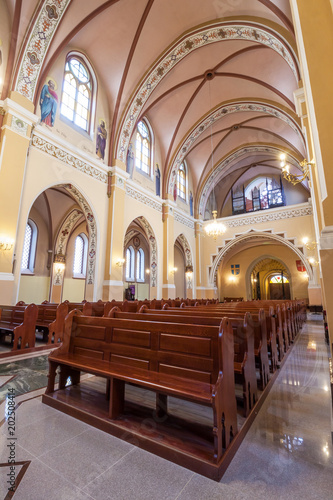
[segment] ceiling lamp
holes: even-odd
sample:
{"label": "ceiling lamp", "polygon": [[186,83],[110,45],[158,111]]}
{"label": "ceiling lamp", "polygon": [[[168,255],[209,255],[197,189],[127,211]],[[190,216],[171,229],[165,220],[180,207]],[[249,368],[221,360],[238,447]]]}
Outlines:
{"label": "ceiling lamp", "polygon": [[280,156],[282,172],[283,178],[292,184],[295,185],[304,181],[304,180],[309,178],[310,166],[315,164],[314,160],[310,161],[310,162],[305,159],[301,162],[299,164],[303,173],[299,175],[295,175],[290,173],[290,166],[286,162],[286,154],[282,153]]}
{"label": "ceiling lamp", "polygon": [[[225,225],[221,223],[216,220],[217,214],[217,210],[212,210],[213,221],[212,221],[204,227],[204,229],[207,235],[213,237],[215,241],[219,236],[225,233],[227,229]],[[212,169],[212,173],[213,175],[214,162],[213,155],[214,151],[213,147],[212,130],[212,119],[210,122],[211,155]],[[213,77],[213,72],[207,72],[207,78],[209,82],[209,89],[210,109],[211,107],[211,94],[210,81]],[[213,202],[215,199],[215,181],[213,177]]]}
{"label": "ceiling lamp", "polygon": [[213,237],[215,241],[216,240],[218,236],[219,236],[225,233],[227,228],[226,227],[223,223],[218,222],[216,219],[217,215],[217,211],[213,209],[212,213],[213,217],[213,221],[206,225],[204,229],[207,235]]}

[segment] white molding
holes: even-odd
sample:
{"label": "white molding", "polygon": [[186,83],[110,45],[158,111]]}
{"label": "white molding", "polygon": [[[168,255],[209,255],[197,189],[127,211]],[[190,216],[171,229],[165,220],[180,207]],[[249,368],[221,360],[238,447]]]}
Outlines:
{"label": "white molding", "polygon": [[327,226],[322,230],[320,240],[320,250],[329,250],[333,249],[333,226]]}
{"label": "white molding", "polygon": [[304,87],[295,90],[294,93],[294,98],[296,109],[297,115],[301,118],[307,118],[305,117],[308,116],[303,114],[302,104],[306,103]]}
{"label": "white molding", "polygon": [[164,284],[163,283],[162,288],[172,289],[174,289],[177,287],[173,284],[174,285],[170,284]]}
{"label": "white molding", "polygon": [[74,146],[49,132],[44,127],[38,126],[32,137],[32,146],[37,150],[62,162],[70,168],[73,168],[105,184],[107,183],[107,174],[108,168],[107,166],[103,166],[96,160],[87,155]]}
{"label": "white molding", "polygon": [[4,273],[0,272],[0,281],[14,281],[14,274],[10,273]]}
{"label": "white molding", "polygon": [[93,156],[83,151],[79,148],[75,146],[70,142],[62,138],[56,134],[51,131],[45,126],[38,124],[34,130],[33,135],[38,137],[44,141],[52,143],[52,145],[61,149],[65,150],[66,153],[71,155],[75,157],[80,161],[85,162],[107,175],[109,167]]}
{"label": "white molding", "polygon": [[[311,203],[308,202],[295,205],[290,205],[286,207],[263,210],[218,219],[218,220],[222,222],[229,228],[246,225],[258,224],[276,220],[298,217],[305,216],[311,216],[313,212]],[[205,221],[204,225],[208,224],[211,221]]]}
{"label": "white molding", "polygon": [[35,114],[29,111],[14,101],[9,98],[6,98],[3,102],[3,107],[6,112],[12,115],[14,115],[21,119],[21,120],[26,122],[29,126],[36,125],[39,121],[39,117]]}

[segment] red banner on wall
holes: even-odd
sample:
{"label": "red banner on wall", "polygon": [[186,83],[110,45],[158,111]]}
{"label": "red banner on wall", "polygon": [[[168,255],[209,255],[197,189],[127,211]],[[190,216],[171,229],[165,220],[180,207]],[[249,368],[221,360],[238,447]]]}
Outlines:
{"label": "red banner on wall", "polygon": [[306,269],[302,261],[300,260],[296,260],[296,266],[298,271],[301,272],[305,272],[306,270]]}

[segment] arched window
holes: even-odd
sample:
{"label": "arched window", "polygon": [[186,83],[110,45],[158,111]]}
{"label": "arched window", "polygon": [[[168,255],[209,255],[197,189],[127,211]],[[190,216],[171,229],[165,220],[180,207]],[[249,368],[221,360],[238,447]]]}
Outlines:
{"label": "arched window", "polygon": [[85,278],[86,274],[87,255],[88,241],[86,234],[82,233],[76,237],[75,242],[74,252],[73,267],[73,277],[78,278]]}
{"label": "arched window", "polygon": [[37,227],[35,223],[29,218],[26,226],[22,257],[21,268],[21,272],[25,274],[30,274],[34,272],[35,257],[36,253],[37,241]]}
{"label": "arched window", "polygon": [[144,281],[145,257],[144,252],[142,248],[139,248],[138,252],[137,250],[136,267],[136,281]]}
{"label": "arched window", "polygon": [[151,173],[151,136],[147,125],[142,121],[140,121],[137,126],[135,148],[135,167],[148,175],[152,174]]}
{"label": "arched window", "polygon": [[93,80],[91,72],[88,68],[88,64],[80,57],[72,54],[68,56],[66,60],[60,113],[80,128],[85,131],[89,132],[92,110]]}
{"label": "arched window", "polygon": [[279,275],[275,275],[277,276],[273,276],[270,280],[270,283],[289,283],[289,281],[285,276]]}
{"label": "arched window", "polygon": [[184,163],[182,163],[179,168],[177,172],[177,196],[182,199],[186,201],[186,171]]}
{"label": "arched window", "polygon": [[126,251],[126,264],[125,279],[128,281],[134,281],[134,267],[135,263],[134,256],[134,249],[131,245]]}

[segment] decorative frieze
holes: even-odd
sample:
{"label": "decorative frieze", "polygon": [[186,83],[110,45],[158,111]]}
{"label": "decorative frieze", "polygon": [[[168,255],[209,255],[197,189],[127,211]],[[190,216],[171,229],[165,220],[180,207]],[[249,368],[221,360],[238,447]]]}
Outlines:
{"label": "decorative frieze", "polygon": [[32,142],[32,146],[36,147],[39,150],[80,171],[103,183],[107,183],[107,174],[70,153],[46,140],[37,135],[33,135]]}
{"label": "decorative frieze", "polygon": [[37,19],[30,34],[29,38],[24,50],[19,69],[18,76],[15,86],[15,90],[32,101],[34,96],[39,74],[43,65],[43,62],[51,41],[64,13],[71,0],[57,0],[53,2],[45,0],[39,11]]}
{"label": "decorative frieze", "polygon": [[162,212],[162,203],[156,201],[148,196],[133,188],[127,185],[126,188],[126,194],[136,200],[159,212]]}
{"label": "decorative frieze", "polygon": [[183,216],[177,212],[175,210],[174,215],[175,221],[179,222],[184,225],[192,229],[194,229],[194,221],[191,220]]}
{"label": "decorative frieze", "polygon": [[264,211],[260,211],[260,214],[253,216],[249,216],[238,217],[231,220],[223,219],[223,223],[228,227],[237,227],[245,225],[251,225],[265,222],[298,217],[312,215],[312,207],[308,204],[307,206],[300,208],[285,208],[284,210],[274,211],[270,210]]}

